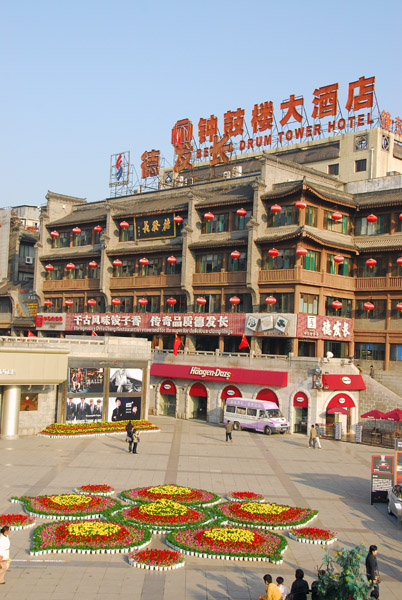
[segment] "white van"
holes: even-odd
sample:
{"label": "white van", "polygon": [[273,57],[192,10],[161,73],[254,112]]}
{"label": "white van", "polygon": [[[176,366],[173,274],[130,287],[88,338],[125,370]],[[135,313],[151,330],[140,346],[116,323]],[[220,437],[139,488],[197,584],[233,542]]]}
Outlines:
{"label": "white van", "polygon": [[288,420],[284,418],[277,405],[273,402],[268,401],[252,400],[234,397],[226,399],[224,413],[224,423],[231,421],[235,430],[239,430],[242,428],[252,429],[262,432],[267,435],[274,433],[279,433],[284,434],[288,430],[290,425]]}

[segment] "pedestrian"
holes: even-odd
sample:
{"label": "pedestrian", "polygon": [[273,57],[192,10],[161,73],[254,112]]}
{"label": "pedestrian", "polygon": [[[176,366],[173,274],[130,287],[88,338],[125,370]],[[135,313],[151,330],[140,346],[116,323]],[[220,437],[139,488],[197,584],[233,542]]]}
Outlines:
{"label": "pedestrian", "polygon": [[380,576],[377,561],[378,547],[375,545],[370,545],[368,553],[366,559],[366,572],[367,578],[373,585],[375,589],[379,590]]}
{"label": "pedestrian", "polygon": [[133,426],[130,420],[126,426],[126,435],[127,433],[126,439],[126,443],[127,441],[129,445],[128,452],[131,453],[134,439],[133,441]]}
{"label": "pedestrian", "polygon": [[291,589],[292,600],[307,600],[307,595],[309,592],[309,588],[308,584],[304,579],[304,571],[298,567],[295,572],[295,580],[292,584]]}
{"label": "pedestrian", "polygon": [[232,438],[233,425],[230,420],[226,423],[225,429],[226,433],[226,442],[227,442],[230,440],[231,443],[233,441]]}
{"label": "pedestrian", "polygon": [[309,447],[315,449],[316,445],[317,436],[317,432],[315,428],[314,423],[311,427],[309,441]]}
{"label": "pedestrian", "polygon": [[363,373],[363,370],[361,366],[359,365],[361,364],[357,364],[356,366],[358,370],[360,375],[364,374]]}
{"label": "pedestrian", "polygon": [[5,584],[5,575],[10,565],[10,558],[9,554],[10,548],[9,532],[10,530],[9,526],[3,526],[0,531],[0,584]]}
{"label": "pedestrian", "polygon": [[369,373],[371,378],[374,378],[375,374],[374,370],[374,366],[372,365],[370,365],[370,368]]}
{"label": "pedestrian", "polygon": [[140,438],[139,434],[136,429],[133,429],[133,448],[132,452],[133,454],[137,454],[137,446],[140,440]]}
{"label": "pedestrian", "polygon": [[316,436],[317,434],[316,441],[317,446],[320,450],[322,448],[321,445],[320,441],[321,433],[320,428],[318,423],[315,424]]}
{"label": "pedestrian", "polygon": [[263,578],[264,582],[266,586],[266,595],[260,595],[258,600],[282,600],[282,595],[277,585],[272,582],[272,577],[270,574],[266,574]]}
{"label": "pedestrian", "polygon": [[289,592],[288,593],[288,589],[284,584],[284,578],[280,576],[279,575],[276,579],[277,586],[281,593],[282,599],[283,600],[285,600]]}

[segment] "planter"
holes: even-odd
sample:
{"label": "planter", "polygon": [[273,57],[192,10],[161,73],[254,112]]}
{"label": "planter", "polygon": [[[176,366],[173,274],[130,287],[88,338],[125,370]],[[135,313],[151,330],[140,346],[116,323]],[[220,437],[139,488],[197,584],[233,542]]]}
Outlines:
{"label": "planter", "polygon": [[96,485],[92,485],[88,484],[78,488],[74,488],[74,492],[78,494],[88,495],[109,496],[113,495],[115,493],[115,489],[110,486],[103,484]]}
{"label": "planter", "polygon": [[233,524],[263,529],[287,529],[295,527],[304,526],[317,516],[318,511],[282,505],[257,502],[228,502],[212,509],[213,514],[218,518]]}
{"label": "planter", "polygon": [[292,539],[302,543],[318,544],[323,545],[329,545],[337,540],[337,533],[327,530],[315,528],[305,528],[301,527],[294,531],[289,531],[288,536]]}
{"label": "planter", "polygon": [[142,551],[131,554],[129,554],[128,561],[130,565],[139,568],[143,568],[151,570],[164,571],[173,570],[184,566],[185,563],[184,558],[180,552],[168,550],[147,549]]}
{"label": "planter", "polygon": [[252,492],[236,492],[232,491],[227,494],[227,499],[232,502],[247,502],[245,501],[252,502],[264,502],[265,500],[263,495]]}
{"label": "planter", "polygon": [[[120,421],[116,422],[100,422],[63,424],[59,423],[49,425],[37,435],[53,438],[65,438],[80,437],[84,436],[91,437],[98,435],[102,435],[126,433],[125,429],[128,421]],[[141,432],[158,432],[161,430],[149,421],[145,420],[135,420],[136,429]]]}
{"label": "planter", "polygon": [[35,525],[35,520],[31,516],[15,514],[0,514],[0,528],[4,526],[9,526],[10,530],[14,531],[26,529],[31,528]]}
{"label": "planter", "polygon": [[62,494],[59,495],[28,497],[23,496],[18,498],[16,497],[11,498],[11,502],[17,502],[21,503],[28,514],[42,518],[51,517],[55,519],[84,519],[94,517],[100,518],[104,512],[114,508],[118,508],[122,506],[118,501],[108,497],[104,497],[97,495],[71,494]]}
{"label": "planter", "polygon": [[169,500],[188,505],[197,505],[205,507],[217,504],[221,501],[220,497],[214,493],[203,490],[184,487],[174,484],[166,485],[152,486],[144,488],[137,488],[123,491],[120,496],[123,500],[134,503],[139,501],[146,502],[153,502],[159,500]]}

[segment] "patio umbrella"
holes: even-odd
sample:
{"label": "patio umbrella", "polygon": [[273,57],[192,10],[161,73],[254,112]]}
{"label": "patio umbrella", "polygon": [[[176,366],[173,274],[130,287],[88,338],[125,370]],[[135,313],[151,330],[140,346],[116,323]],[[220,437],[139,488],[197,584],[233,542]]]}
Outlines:
{"label": "patio umbrella", "polygon": [[327,413],[330,414],[337,414],[348,415],[348,410],[345,408],[341,406],[336,406],[329,409],[328,409]]}
{"label": "patio umbrella", "polygon": [[399,422],[402,421],[402,409],[398,408],[395,409],[389,412],[385,413],[384,418],[387,420],[389,420],[397,422],[397,435],[399,438]]}
{"label": "patio umbrella", "polygon": [[375,419],[375,427],[374,431],[376,434],[376,420],[379,419],[385,419],[385,413],[376,409],[375,409],[361,415],[361,418]]}

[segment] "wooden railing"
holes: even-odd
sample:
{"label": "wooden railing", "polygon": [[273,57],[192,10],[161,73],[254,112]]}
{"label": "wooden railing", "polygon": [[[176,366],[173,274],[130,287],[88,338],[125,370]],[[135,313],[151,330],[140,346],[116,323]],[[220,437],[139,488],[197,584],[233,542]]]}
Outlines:
{"label": "wooden railing", "polygon": [[63,279],[61,280],[45,280],[43,283],[43,291],[48,292],[70,290],[99,290],[100,280],[98,279]]}
{"label": "wooden railing", "polygon": [[158,275],[152,275],[144,276],[136,275],[124,277],[112,277],[110,280],[110,290],[137,288],[150,288],[155,287],[159,288],[164,287],[180,287],[181,283],[181,275],[179,274],[171,275],[162,274]]}
{"label": "wooden railing", "polygon": [[193,285],[228,285],[239,284],[246,285],[246,275],[247,275],[245,271],[237,272],[231,272],[222,271],[214,273],[193,273]]}

